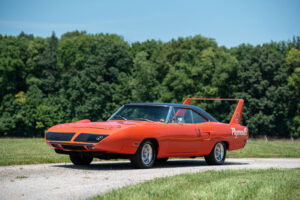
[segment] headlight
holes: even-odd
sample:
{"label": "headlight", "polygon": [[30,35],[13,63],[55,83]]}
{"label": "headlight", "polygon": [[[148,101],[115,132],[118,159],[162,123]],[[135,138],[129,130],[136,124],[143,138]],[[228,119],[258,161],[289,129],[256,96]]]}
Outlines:
{"label": "headlight", "polygon": [[74,141],[79,142],[97,143],[99,142],[108,136],[109,135],[100,135],[94,134],[82,133],[80,134],[76,137]]}
{"label": "headlight", "polygon": [[75,134],[76,133],[56,132],[47,132],[46,135],[46,139],[50,141],[70,141]]}

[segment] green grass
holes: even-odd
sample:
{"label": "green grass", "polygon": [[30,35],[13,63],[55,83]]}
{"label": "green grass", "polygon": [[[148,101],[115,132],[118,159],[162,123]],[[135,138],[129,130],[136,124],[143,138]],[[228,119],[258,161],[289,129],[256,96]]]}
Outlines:
{"label": "green grass", "polygon": [[[45,163],[70,162],[68,156],[56,154],[53,149],[49,147],[46,143],[43,138],[0,138],[0,165],[32,164]],[[257,141],[250,140],[247,145],[245,149],[234,151],[228,152],[228,157],[236,158],[247,157],[300,157],[300,141],[296,141],[292,142],[288,141],[272,141],[266,142],[261,140]]]}
{"label": "green grass", "polygon": [[69,162],[68,156],[56,154],[53,149],[48,146],[43,138],[16,138],[18,139],[12,138],[2,138],[0,141],[0,165],[6,165],[29,164],[49,163],[64,162]]}
{"label": "green grass", "polygon": [[285,157],[288,158],[295,157],[299,158],[300,156],[300,141],[298,140],[294,141],[282,140],[269,141],[259,140],[248,140],[248,143],[244,149],[237,150],[228,152],[227,157],[232,158],[256,157],[265,158],[281,158]]}
{"label": "green grass", "polygon": [[128,199],[133,200],[145,200],[149,199],[153,200],[170,199],[182,200],[197,199],[209,200],[214,199],[222,200],[223,199],[241,200],[252,199],[295,200],[300,199],[300,169],[288,169],[283,170],[275,169],[271,169],[267,170],[236,170],[214,171],[210,171],[202,173],[190,174],[184,174],[171,177],[157,179],[140,184],[135,185],[112,191],[103,195],[91,198],[91,200],[115,200],[120,199],[124,200]]}

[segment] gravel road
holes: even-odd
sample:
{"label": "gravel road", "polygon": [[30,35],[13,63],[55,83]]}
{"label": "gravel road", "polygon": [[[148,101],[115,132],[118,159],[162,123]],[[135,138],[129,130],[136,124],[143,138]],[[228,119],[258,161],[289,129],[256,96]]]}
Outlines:
{"label": "gravel road", "polygon": [[157,164],[151,169],[133,169],[128,162],[124,161],[116,162],[97,162],[93,163],[89,166],[75,166],[71,164],[53,164],[23,165],[0,167],[0,200],[29,199],[83,199],[131,184],[135,184],[159,177],[172,176],[178,174],[192,172],[203,172],[209,170],[242,169],[256,169],[279,168],[300,168],[300,159],[279,159],[245,158],[243,159],[227,159],[225,164],[221,166],[208,166],[203,159],[193,159],[171,160],[164,164]]}

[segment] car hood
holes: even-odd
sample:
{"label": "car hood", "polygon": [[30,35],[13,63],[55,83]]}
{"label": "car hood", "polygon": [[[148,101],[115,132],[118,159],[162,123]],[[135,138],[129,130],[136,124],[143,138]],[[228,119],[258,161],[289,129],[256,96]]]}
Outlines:
{"label": "car hood", "polygon": [[152,124],[154,122],[140,121],[135,121],[117,120],[119,121],[115,121],[95,122],[81,122],[69,123],[57,125],[49,129],[48,131],[57,131],[61,132],[66,131],[74,131],[76,132],[77,130],[86,129],[103,130],[110,130],[113,132],[122,129],[128,128],[133,126],[144,125]]}

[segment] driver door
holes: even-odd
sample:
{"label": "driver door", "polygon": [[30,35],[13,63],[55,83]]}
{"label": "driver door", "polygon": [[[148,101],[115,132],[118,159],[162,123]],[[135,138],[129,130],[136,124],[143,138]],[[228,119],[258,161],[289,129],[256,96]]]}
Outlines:
{"label": "driver door", "polygon": [[197,153],[198,150],[199,152],[199,142],[200,138],[197,136],[198,126],[192,122],[192,110],[184,108],[174,108],[171,115],[170,122],[171,123],[168,123],[169,128],[168,147],[168,154],[190,154]]}

